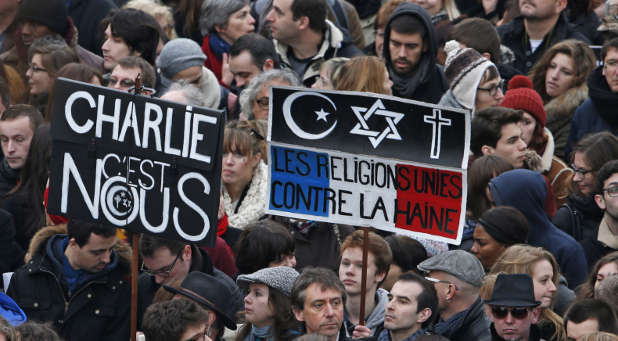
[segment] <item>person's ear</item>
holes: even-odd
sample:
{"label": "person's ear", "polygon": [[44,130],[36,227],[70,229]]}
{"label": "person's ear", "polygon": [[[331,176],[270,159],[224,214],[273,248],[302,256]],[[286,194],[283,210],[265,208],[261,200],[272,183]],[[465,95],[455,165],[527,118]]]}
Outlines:
{"label": "person's ear", "polygon": [[490,155],[494,153],[494,148],[490,146],[486,145],[484,145],[481,147],[481,151],[483,155]]}
{"label": "person's ear", "polygon": [[80,246],[77,243],[75,238],[70,238],[68,244],[68,246],[73,247],[77,246],[78,247]]}
{"label": "person's ear", "polygon": [[416,314],[418,318],[417,321],[419,323],[423,323],[429,319],[432,315],[432,310],[429,308],[425,308]]}
{"label": "person's ear", "polygon": [[192,249],[190,244],[186,244],[183,249],[182,256],[183,260],[190,260],[192,257]]}
{"label": "person's ear", "polygon": [[557,13],[559,13],[563,11],[566,8],[567,4],[567,0],[557,0],[556,3],[556,7]]}
{"label": "person's ear", "polygon": [[303,30],[309,28],[309,24],[310,22],[308,17],[306,16],[301,16],[298,20],[298,28],[299,30]]}
{"label": "person's ear", "polygon": [[597,205],[601,210],[605,210],[606,209],[606,205],[602,194],[595,194],[594,197],[594,199]]}
{"label": "person's ear", "polygon": [[485,53],[482,53],[482,56],[486,58],[486,59],[491,61],[491,54],[487,52],[483,52]]}
{"label": "person's ear", "polygon": [[388,272],[388,270],[386,271],[381,272],[383,273],[376,273],[375,279],[375,283],[381,283],[385,278]]}
{"label": "person's ear", "polygon": [[531,314],[531,322],[532,324],[536,324],[540,316],[541,311],[539,307],[534,307],[530,313]]}
{"label": "person's ear", "polygon": [[269,58],[265,60],[262,66],[262,71],[268,71],[273,69],[274,67],[274,60]]}
{"label": "person's ear", "polygon": [[304,320],[304,314],[303,310],[299,310],[295,308],[292,308],[292,310],[295,316],[297,321],[303,322]]}

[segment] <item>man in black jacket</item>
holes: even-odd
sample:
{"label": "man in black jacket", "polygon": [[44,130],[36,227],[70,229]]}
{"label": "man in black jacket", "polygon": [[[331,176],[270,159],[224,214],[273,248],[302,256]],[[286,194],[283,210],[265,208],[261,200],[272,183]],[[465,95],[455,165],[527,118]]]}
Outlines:
{"label": "man in black jacket", "polygon": [[443,72],[436,64],[437,45],[433,26],[429,14],[420,6],[410,3],[403,3],[396,8],[385,27],[384,38],[383,54],[390,77],[393,82],[392,93],[396,96],[431,103],[437,103],[449,87]]}
{"label": "man in black jacket", "polygon": [[519,0],[519,6],[521,15],[509,23],[498,27],[498,31],[503,45],[509,47],[515,55],[514,67],[525,75],[539,59],[546,50],[556,43],[566,39],[578,39],[590,44],[590,41],[569,23],[566,15],[562,13],[567,4],[567,0]]}
{"label": "man in black jacket", "polygon": [[65,231],[60,226],[53,226],[39,231],[33,238],[31,245],[31,259],[26,265],[15,272],[12,278],[7,292],[25,312],[29,320],[50,322],[63,338],[68,341],[87,340],[99,340],[112,341],[129,339],[130,285],[130,274],[131,252],[127,245],[119,243],[116,236],[116,228],[72,219],[68,223]]}

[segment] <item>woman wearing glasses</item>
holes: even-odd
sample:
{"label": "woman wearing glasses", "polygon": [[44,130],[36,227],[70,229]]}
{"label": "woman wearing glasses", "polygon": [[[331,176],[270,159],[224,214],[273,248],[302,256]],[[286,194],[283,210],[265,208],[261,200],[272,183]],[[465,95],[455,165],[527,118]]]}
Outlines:
{"label": "woman wearing glasses", "polygon": [[56,74],[61,67],[72,62],[79,62],[77,55],[59,36],[57,39],[51,36],[48,36],[38,39],[33,42],[28,51],[28,60],[29,66],[26,72],[29,88],[29,103],[35,106],[45,116],[49,93],[53,85]]}
{"label": "woman wearing glasses", "polygon": [[528,77],[521,75],[516,75],[509,81],[508,88],[500,106],[523,111],[523,117],[519,124],[522,131],[522,137],[529,150],[524,164],[526,168],[541,172],[546,178],[552,189],[555,207],[558,207],[564,203],[569,193],[568,188],[573,173],[564,162],[555,156],[554,140],[552,134],[545,126],[547,118],[540,95],[532,87],[532,82]]}
{"label": "woman wearing glasses", "polygon": [[571,193],[567,199],[566,203],[559,208],[552,221],[555,225],[572,236],[578,241],[597,238],[598,227],[603,215],[602,211],[594,201],[594,194],[596,186],[596,172],[608,161],[618,159],[618,138],[609,132],[601,132],[585,137],[575,145],[571,158],[571,167],[575,173],[572,179]]}
{"label": "woman wearing glasses", "polygon": [[[560,303],[566,306],[575,297],[570,290],[559,283],[559,269],[556,261],[552,254],[540,247],[534,247],[522,244],[518,244],[507,248],[492,267],[489,274],[496,274],[500,273],[513,274],[522,273],[530,275],[533,281],[535,300],[541,302],[540,308],[541,312],[537,325],[540,329],[542,339],[547,340],[566,340],[566,334],[563,324],[562,318],[557,314],[552,309],[557,300],[563,301]],[[561,296],[561,290],[565,290],[566,296]],[[563,297],[570,297],[564,300]]]}
{"label": "woman wearing glasses", "polygon": [[596,65],[596,59],[593,51],[584,42],[572,39],[559,42],[548,49],[530,71],[530,76],[534,88],[540,95],[544,103],[547,114],[546,126],[552,133],[555,143],[555,150],[554,154],[561,158],[564,157],[566,142],[570,131],[572,119],[575,111],[588,97],[588,88],[585,81]]}
{"label": "woman wearing glasses", "polygon": [[273,86],[301,86],[300,82],[296,74],[289,70],[281,69],[273,69],[260,74],[250,81],[246,89],[243,90],[239,97],[239,101],[243,117],[250,120],[268,120],[269,112],[269,102],[270,88]]}
{"label": "woman wearing glasses", "polygon": [[223,192],[223,202],[230,226],[242,229],[249,224],[257,221],[264,214],[267,189],[267,166],[261,159],[266,156],[266,145],[264,129],[262,124],[255,120],[248,121],[230,121],[226,126],[224,134],[222,172]]}
{"label": "woman wearing glasses", "polygon": [[445,48],[447,55],[445,66],[445,75],[449,84],[449,90],[444,94],[439,103],[441,105],[457,108],[462,108],[472,110],[473,115],[477,111],[493,106],[497,106],[503,97],[503,82],[499,75],[497,67],[493,63],[482,56],[476,50],[469,48],[461,48],[458,42],[451,40],[446,43]]}

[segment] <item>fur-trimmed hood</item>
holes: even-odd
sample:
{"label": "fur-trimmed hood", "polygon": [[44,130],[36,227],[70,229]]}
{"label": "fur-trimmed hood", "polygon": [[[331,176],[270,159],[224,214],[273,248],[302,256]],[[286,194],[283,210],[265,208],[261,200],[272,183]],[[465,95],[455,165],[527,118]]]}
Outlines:
{"label": "fur-trimmed hood", "polygon": [[588,98],[588,87],[584,82],[582,85],[570,89],[560,96],[554,98],[545,105],[545,109],[547,114],[547,119],[548,125],[550,121],[564,119],[566,115],[570,121],[576,108],[583,103],[584,100]]}
{"label": "fur-trimmed hood", "polygon": [[[66,224],[47,226],[37,232],[33,237],[30,242],[28,250],[24,258],[24,262],[27,263],[33,258],[44,255],[46,252],[46,247],[48,242],[53,236],[67,233],[67,229]],[[129,245],[123,241],[119,241],[114,247],[114,251],[118,256],[119,265],[127,267],[130,269],[132,255],[132,251]]]}

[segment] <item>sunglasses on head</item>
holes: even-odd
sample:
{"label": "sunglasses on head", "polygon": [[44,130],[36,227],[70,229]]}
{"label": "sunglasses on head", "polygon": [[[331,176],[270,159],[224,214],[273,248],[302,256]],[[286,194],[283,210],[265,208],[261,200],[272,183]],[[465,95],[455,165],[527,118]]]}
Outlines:
{"label": "sunglasses on head", "polygon": [[503,319],[506,318],[509,312],[513,318],[520,319],[524,319],[528,314],[528,308],[524,307],[512,307],[496,306],[492,306],[491,309],[494,316],[499,319]]}

